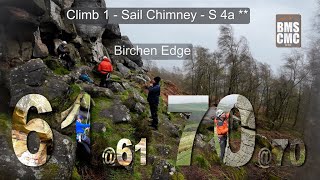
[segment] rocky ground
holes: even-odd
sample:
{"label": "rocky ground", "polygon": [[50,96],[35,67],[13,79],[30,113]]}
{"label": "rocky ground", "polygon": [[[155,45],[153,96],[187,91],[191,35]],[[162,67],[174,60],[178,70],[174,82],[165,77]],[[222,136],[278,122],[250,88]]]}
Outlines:
{"label": "rocky ground", "polygon": [[[175,163],[179,142],[186,119],[179,114],[167,114],[167,95],[182,94],[175,85],[167,81],[162,81],[162,96],[159,111],[160,122],[159,131],[154,131],[149,128],[149,112],[146,100],[146,91],[143,86],[153,76],[143,69],[143,63],[140,56],[114,56],[113,51],[114,45],[133,46],[128,37],[122,35],[118,25],[105,24],[93,25],[86,25],[72,24],[64,19],[65,9],[72,7],[106,7],[104,1],[96,0],[2,0],[0,4],[0,98],[0,178],[13,179],[244,179],[248,178],[261,179],[277,176],[267,174],[271,171],[256,168],[254,159],[248,167],[236,168],[221,166],[215,151],[215,143],[212,138],[212,124],[207,116],[203,122],[196,137],[191,167],[174,167]],[[50,114],[42,115],[35,113],[31,114],[29,119],[34,116],[39,117],[47,121],[54,133],[54,146],[53,153],[50,159],[45,165],[38,167],[27,167],[20,163],[12,150],[11,129],[11,113],[17,102],[21,97],[31,93],[43,94],[51,103],[53,110]],[[90,160],[77,156],[74,129],[73,125],[64,130],[60,129],[61,119],[59,114],[72,105],[78,95],[82,91],[88,92],[95,101],[95,105],[91,110],[91,122],[92,156]],[[147,138],[147,166],[139,166],[139,157],[135,156],[135,163],[126,168],[120,167],[110,167],[103,165],[101,156],[104,149],[108,147],[116,147],[117,143],[122,138],[129,138],[133,144],[137,144],[141,138]],[[105,55],[110,56],[116,71],[112,74],[112,83],[109,88],[103,88],[83,82],[77,79],[84,70],[99,84],[99,78],[92,73],[92,69],[101,59]],[[57,57],[56,50],[58,46],[63,40],[67,42],[72,56],[76,61],[76,67],[71,71],[65,69],[64,62]],[[281,175],[282,171],[276,170],[277,175]]]}

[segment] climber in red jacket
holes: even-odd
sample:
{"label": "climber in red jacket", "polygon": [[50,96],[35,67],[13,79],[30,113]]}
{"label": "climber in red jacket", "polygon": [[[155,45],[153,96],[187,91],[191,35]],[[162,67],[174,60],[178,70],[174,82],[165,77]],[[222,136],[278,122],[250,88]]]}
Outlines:
{"label": "climber in red jacket", "polygon": [[98,72],[100,73],[101,77],[100,87],[107,87],[107,81],[111,78],[111,74],[113,71],[113,67],[109,58],[105,56],[104,56],[102,61],[98,66]]}

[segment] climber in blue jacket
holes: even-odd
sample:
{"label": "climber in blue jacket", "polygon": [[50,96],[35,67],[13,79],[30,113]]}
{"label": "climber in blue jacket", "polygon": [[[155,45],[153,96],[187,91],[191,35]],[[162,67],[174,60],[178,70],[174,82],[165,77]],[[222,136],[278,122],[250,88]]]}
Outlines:
{"label": "climber in blue jacket", "polygon": [[76,127],[76,134],[77,134],[76,138],[78,142],[82,142],[82,141],[86,143],[88,145],[90,145],[90,138],[86,135],[85,130],[90,128],[90,124],[84,124],[81,122],[85,119],[80,115],[77,116]]}

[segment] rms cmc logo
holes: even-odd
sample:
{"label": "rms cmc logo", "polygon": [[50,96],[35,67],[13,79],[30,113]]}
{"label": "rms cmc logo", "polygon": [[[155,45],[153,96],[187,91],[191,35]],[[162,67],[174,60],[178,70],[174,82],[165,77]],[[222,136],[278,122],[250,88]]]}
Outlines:
{"label": "rms cmc logo", "polygon": [[301,47],[301,15],[299,14],[279,14],[277,15],[276,16],[276,46],[279,47]]}

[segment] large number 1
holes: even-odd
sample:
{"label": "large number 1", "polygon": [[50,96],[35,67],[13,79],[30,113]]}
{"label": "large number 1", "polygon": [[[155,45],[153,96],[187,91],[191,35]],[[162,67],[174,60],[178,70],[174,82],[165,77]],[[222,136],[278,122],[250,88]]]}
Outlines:
{"label": "large number 1", "polygon": [[[48,159],[51,151],[50,149],[53,148],[53,134],[50,127],[47,122],[41,119],[37,118],[30,120],[27,124],[27,118],[28,112],[31,107],[35,107],[40,114],[53,111],[49,102],[44,96],[36,94],[30,94],[21,98],[17,104],[13,113],[12,128],[12,139],[13,147],[14,151],[20,162],[28,166],[40,166],[46,163]],[[33,154],[28,150],[27,143],[28,134],[34,130],[38,135],[40,139],[40,145],[37,153]]]}

